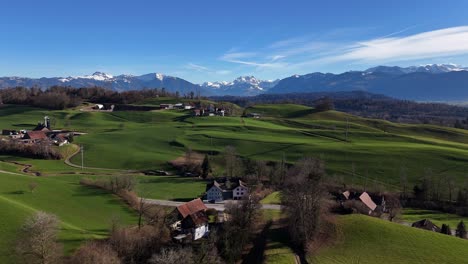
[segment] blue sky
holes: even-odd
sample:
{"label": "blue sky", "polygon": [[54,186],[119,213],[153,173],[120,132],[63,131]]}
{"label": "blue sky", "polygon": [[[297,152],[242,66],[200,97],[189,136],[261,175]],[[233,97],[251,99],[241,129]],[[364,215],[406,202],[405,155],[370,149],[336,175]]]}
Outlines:
{"label": "blue sky", "polygon": [[103,71],[114,75],[159,72],[184,78],[195,83],[206,81],[231,80],[242,75],[253,75],[262,79],[273,79],[318,71],[339,73],[349,70],[359,70],[378,65],[398,65],[402,66],[432,63],[454,63],[468,66],[468,1],[461,0],[445,1],[334,1],[219,1],[177,1],[98,1],[81,0],[77,1],[26,1],[0,0],[0,76],[20,76],[35,77],[70,76],[91,74],[95,71]]}

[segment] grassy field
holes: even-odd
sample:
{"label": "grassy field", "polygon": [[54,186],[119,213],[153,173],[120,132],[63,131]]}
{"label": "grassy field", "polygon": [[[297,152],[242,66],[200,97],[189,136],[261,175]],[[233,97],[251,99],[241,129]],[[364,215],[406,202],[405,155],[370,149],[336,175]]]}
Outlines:
{"label": "grassy field", "polygon": [[[117,198],[101,190],[85,188],[79,185],[77,181],[70,181],[70,179],[59,177],[52,177],[46,178],[0,173],[0,210],[2,214],[2,221],[0,221],[0,263],[7,263],[14,262],[11,255],[16,233],[26,217],[37,211],[43,211],[57,215],[61,221],[60,239],[64,244],[67,252],[75,248],[83,241],[94,238],[102,238],[107,236],[111,218],[116,217],[124,224],[136,224],[136,216]],[[32,182],[38,183],[38,188],[31,193],[27,185]]]}
{"label": "grassy field", "polygon": [[338,225],[341,235],[340,241],[332,247],[320,249],[316,256],[310,258],[310,263],[435,263],[467,263],[468,255],[468,241],[454,237],[432,232],[409,227],[386,221],[361,215],[349,215],[338,218]]}
{"label": "grassy field", "polygon": [[[181,156],[189,148],[201,152],[218,154],[223,151],[226,145],[234,145],[241,156],[254,159],[278,161],[284,156],[288,162],[293,162],[305,155],[319,157],[325,161],[330,175],[338,175],[347,183],[366,185],[383,184],[388,188],[398,188],[400,184],[400,172],[405,170],[410,184],[417,183],[424,173],[441,178],[452,176],[462,182],[468,169],[468,132],[464,130],[426,125],[412,125],[391,123],[386,121],[362,118],[334,111],[316,113],[311,107],[287,104],[279,105],[258,105],[245,111],[262,113],[262,119],[254,119],[235,117],[191,117],[188,111],[172,110],[145,112],[128,111],[124,112],[83,112],[75,110],[49,111],[28,107],[4,106],[0,108],[0,128],[31,128],[46,115],[52,117],[53,125],[58,128],[65,128],[90,133],[75,139],[76,143],[85,146],[84,166],[127,170],[131,169],[135,170],[168,168],[167,162]],[[44,161],[13,158],[33,164],[36,169],[43,172],[63,173],[71,170],[60,161]],[[214,166],[218,175],[223,175],[223,166],[219,163]],[[81,164],[81,155],[76,155],[71,161],[76,164]],[[147,102],[152,105],[158,102]],[[222,160],[215,156],[214,160]]]}
{"label": "grassy field", "polygon": [[402,220],[406,222],[411,223],[424,219],[428,219],[438,226],[440,227],[444,224],[448,224],[452,230],[455,230],[458,223],[463,220],[468,225],[468,217],[463,217],[458,215],[438,212],[438,211],[425,210],[421,209],[405,208],[402,215]]}
{"label": "grassy field", "polygon": [[[100,191],[82,187],[78,183],[81,177],[102,177],[122,173],[126,170],[169,169],[168,162],[183,155],[188,148],[198,152],[214,154],[213,165],[217,175],[223,174],[221,153],[227,145],[233,145],[242,157],[260,160],[278,161],[284,156],[290,164],[305,155],[319,157],[325,161],[329,175],[348,183],[366,185],[383,184],[388,188],[398,189],[402,167],[406,171],[410,184],[417,183],[422,175],[431,171],[433,177],[454,176],[460,183],[465,179],[468,166],[468,131],[427,125],[407,125],[362,118],[334,111],[318,113],[313,109],[305,106],[286,104],[282,105],[259,105],[245,110],[262,114],[261,119],[253,119],[237,117],[191,117],[188,111],[172,110],[144,112],[84,112],[77,110],[49,111],[37,108],[5,105],[0,107],[0,129],[32,129],[46,115],[51,116],[53,128],[63,128],[88,133],[75,139],[75,143],[85,147],[84,165],[103,169],[77,169],[64,164],[63,160],[53,161],[15,157],[4,155],[0,156],[0,170],[10,172],[20,172],[26,164],[32,165],[30,170],[50,177],[33,177],[0,173],[0,208],[4,221],[0,221],[0,263],[6,262],[17,230],[24,219],[35,211],[42,210],[57,214],[62,221],[62,231],[60,236],[69,251],[86,239],[106,236],[111,216],[119,215],[124,223],[133,223],[134,215],[112,195]],[[138,175],[138,193],[149,198],[186,201],[198,196],[205,190],[205,182],[188,178],[147,176]],[[271,234],[270,245],[267,249],[269,262],[278,258],[288,264],[292,253],[283,247],[287,241],[279,234]],[[354,216],[342,221],[343,230],[358,237],[368,232],[355,230],[353,224],[367,220]],[[369,236],[379,238],[372,233],[376,229],[399,232],[401,227],[391,227],[369,220]],[[174,102],[169,97],[156,100],[149,100],[143,104],[154,105],[163,102]],[[27,186],[30,181],[37,181],[40,185],[34,193],[28,192]],[[264,203],[278,203],[278,192],[265,198]],[[338,248],[349,255],[347,241],[354,241],[348,237]],[[76,147],[68,146],[60,150],[66,155],[72,153]],[[79,154],[70,160],[76,164],[82,164]],[[318,258],[322,262],[328,261],[324,250]],[[275,212],[268,212],[268,217],[273,219],[279,217]],[[386,252],[384,248],[380,248],[373,244],[373,250]],[[421,217],[423,213],[417,213],[415,217]],[[410,230],[410,238],[416,230]]]}
{"label": "grassy field", "polygon": [[263,199],[261,201],[262,204],[279,204],[281,203],[280,196],[280,192],[273,192],[267,196]]}

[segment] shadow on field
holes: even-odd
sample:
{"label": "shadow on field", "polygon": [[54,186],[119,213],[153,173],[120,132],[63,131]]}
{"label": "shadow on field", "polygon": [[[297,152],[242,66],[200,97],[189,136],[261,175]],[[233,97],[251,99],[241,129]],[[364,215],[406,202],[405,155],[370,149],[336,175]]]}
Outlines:
{"label": "shadow on field", "polygon": [[25,191],[23,190],[19,190],[15,191],[7,192],[4,194],[13,195],[21,195],[25,194]]}
{"label": "shadow on field", "polygon": [[243,258],[242,264],[255,263],[263,263],[265,258],[264,253],[266,247],[267,239],[267,234],[272,224],[272,221],[268,221],[268,222],[264,227],[262,231],[258,234],[253,243],[254,244],[252,248],[248,254]]}
{"label": "shadow on field", "polygon": [[273,149],[260,152],[249,154],[251,155],[246,155],[246,157],[250,157],[258,155],[262,155],[271,153],[279,151],[283,151],[287,149],[295,146],[299,146],[303,144],[288,144],[288,145]]}

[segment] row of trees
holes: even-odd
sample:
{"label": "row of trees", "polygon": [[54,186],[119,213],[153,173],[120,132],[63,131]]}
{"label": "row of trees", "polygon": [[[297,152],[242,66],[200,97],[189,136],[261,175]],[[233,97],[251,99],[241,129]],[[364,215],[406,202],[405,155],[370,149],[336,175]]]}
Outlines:
{"label": "row of trees", "polygon": [[[457,225],[457,227],[455,231],[455,235],[460,238],[465,239],[467,239],[467,232],[466,227],[463,221],[460,221]],[[452,235],[452,232],[450,226],[446,224],[443,224],[441,228],[441,233],[444,234],[448,235]]]}
{"label": "row of trees", "polygon": [[[15,104],[28,105],[51,109],[63,109],[69,107],[75,107],[85,101],[96,103],[129,104],[143,101],[149,98],[164,97],[168,96],[175,97],[181,97],[178,93],[167,92],[165,88],[157,89],[149,89],[128,91],[120,92],[100,87],[80,88],[76,88],[61,86],[53,86],[45,90],[36,87],[28,88],[22,87],[8,88],[0,90],[0,102],[7,104]],[[193,97],[193,95],[183,95],[187,98]]]}
{"label": "row of trees", "polygon": [[364,92],[355,91],[353,92],[327,92],[307,93],[285,94],[264,94],[253,97],[236,97],[232,96],[216,97],[214,99],[232,102],[246,107],[256,104],[273,103],[293,103],[317,107],[320,103],[325,98],[333,102],[335,109],[365,117],[383,119],[396,122],[407,123],[418,123],[433,124],[461,128],[468,128],[468,107],[450,105],[441,103],[420,103],[412,101],[395,99],[380,95],[371,94]]}
{"label": "row of trees", "polygon": [[0,153],[3,154],[21,156],[30,158],[53,159],[57,160],[62,158],[62,156],[58,149],[53,147],[47,142],[43,142],[35,144],[24,144],[20,142],[12,141],[0,141]]}

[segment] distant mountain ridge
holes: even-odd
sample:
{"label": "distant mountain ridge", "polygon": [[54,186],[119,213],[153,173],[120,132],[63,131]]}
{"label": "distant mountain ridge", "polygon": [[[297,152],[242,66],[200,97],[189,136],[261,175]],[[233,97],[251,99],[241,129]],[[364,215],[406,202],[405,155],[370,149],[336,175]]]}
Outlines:
{"label": "distant mountain ridge", "polygon": [[225,82],[227,81],[219,82],[204,82],[201,86],[206,88],[210,88],[216,91],[215,93],[221,95],[239,95],[250,96],[257,95],[263,93],[272,88],[280,81],[278,80],[260,80],[252,76],[242,76],[237,78],[232,82]]}
{"label": "distant mountain ridge", "polygon": [[317,72],[303,75],[295,75],[279,80],[261,80],[251,76],[241,76],[230,82],[225,81],[219,82],[205,82],[201,84],[195,84],[181,78],[166,75],[159,73],[153,73],[137,76],[124,74],[115,76],[101,72],[96,72],[90,75],[71,77],[32,78],[14,77],[0,77],[0,88],[22,86],[47,88],[55,85],[77,87],[90,87],[99,86],[119,91],[136,90],[147,88],[164,88],[168,91],[186,94],[193,92],[208,96],[220,96],[224,95],[237,96],[253,96],[261,94],[274,94],[347,91],[364,91],[381,94],[398,98],[425,101],[468,101],[468,68],[453,64],[429,64],[425,65],[407,67],[389,66],[378,66],[362,71],[351,71],[338,74]]}
{"label": "distant mountain ridge", "polygon": [[390,96],[395,98],[426,101],[459,101],[468,100],[468,69],[454,64],[434,64],[430,65],[415,66],[403,68],[399,67],[379,66],[363,71],[351,71],[339,74],[325,73],[314,73],[303,75],[294,75],[290,77],[282,79],[276,86],[267,91],[267,93],[274,94],[316,92],[357,91],[365,91]]}

